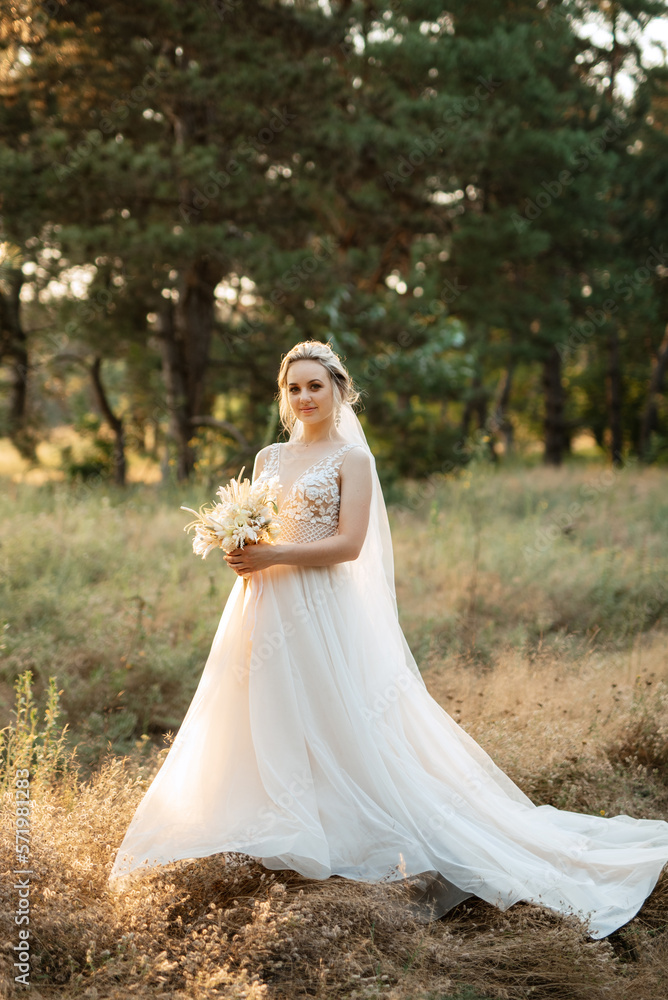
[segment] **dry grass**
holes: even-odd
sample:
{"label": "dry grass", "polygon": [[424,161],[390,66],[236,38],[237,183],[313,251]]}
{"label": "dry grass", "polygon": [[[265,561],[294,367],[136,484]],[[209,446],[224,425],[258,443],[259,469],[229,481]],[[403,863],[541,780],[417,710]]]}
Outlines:
{"label": "dry grass", "polygon": [[[528,904],[517,904],[504,913],[481,901],[467,902],[440,920],[426,926],[412,921],[397,886],[366,886],[342,879],[308,880],[293,872],[269,872],[249,857],[233,854],[174,864],[135,881],[119,895],[109,890],[106,879],[115,851],[133,811],[160,759],[156,753],[144,764],[109,757],[91,780],[77,789],[67,781],[36,783],[32,839],[34,963],[31,979],[33,996],[107,998],[140,997],[217,998],[390,998],[394,1000],[443,1000],[450,997],[525,998],[663,1000],[668,982],[668,877],[661,881],[638,917],[609,939],[589,941],[579,924]],[[10,879],[4,878],[2,896],[4,954],[7,995],[13,995],[7,945],[17,936],[10,915],[16,903]],[[4,813],[2,870],[12,870],[10,809]]]}
{"label": "dry grass", "polygon": [[[119,999],[128,997],[225,998],[276,1000],[389,998],[393,1000],[664,1000],[668,992],[668,878],[665,874],[636,918],[608,939],[591,942],[578,924],[528,904],[517,904],[504,913],[481,901],[468,901],[432,925],[413,922],[397,886],[365,885],[334,878],[318,882],[289,871],[269,872],[247,856],[232,854],[172,865],[136,881],[118,896],[107,885],[108,872],[130,818],[166,751],[139,737],[146,727],[157,734],[182,716],[201,670],[229,586],[177,544],[183,521],[177,503],[201,499],[195,488],[185,498],[132,491],[124,500],[109,490],[76,497],[15,484],[3,510],[7,530],[0,553],[5,616],[5,719],[16,673],[35,668],[37,695],[45,694],[47,674],[57,672],[65,715],[79,744],[81,771],[37,731],[28,750],[17,735],[13,755],[33,755],[32,877],[33,997]],[[505,473],[499,478],[476,472],[439,485],[434,497],[407,513],[392,509],[401,617],[432,695],[475,737],[534,800],[581,811],[666,818],[668,806],[668,663],[665,655],[666,479],[660,469],[619,475],[541,553],[535,539],[600,476],[600,469],[567,469],[558,475],[538,469]],[[13,996],[16,891],[12,888],[14,819],[7,795],[2,807],[1,889],[4,995]],[[108,738],[115,748],[94,768]]]}
{"label": "dry grass", "polygon": [[[668,672],[665,633],[647,637],[632,650],[607,654],[593,653],[578,664],[557,661],[554,652],[540,653],[528,660],[513,650],[500,655],[492,671],[462,670],[458,662],[435,665],[423,673],[431,694],[534,799],[581,811],[627,812],[662,819],[668,810],[668,710],[666,703]],[[642,776],[640,783],[630,780],[634,767]],[[626,782],[618,781],[617,770],[623,766]],[[586,774],[597,774],[595,786],[586,780]]]}

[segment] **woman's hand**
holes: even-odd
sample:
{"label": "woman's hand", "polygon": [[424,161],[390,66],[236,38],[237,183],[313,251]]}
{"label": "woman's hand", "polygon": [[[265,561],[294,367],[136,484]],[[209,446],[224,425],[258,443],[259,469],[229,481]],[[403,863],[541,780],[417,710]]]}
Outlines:
{"label": "woman's hand", "polygon": [[224,554],[224,558],[227,563],[238,575],[243,576],[253,572],[265,569],[273,565],[277,561],[276,556],[277,546],[266,542],[261,542],[246,545],[242,548],[237,548],[228,554]]}

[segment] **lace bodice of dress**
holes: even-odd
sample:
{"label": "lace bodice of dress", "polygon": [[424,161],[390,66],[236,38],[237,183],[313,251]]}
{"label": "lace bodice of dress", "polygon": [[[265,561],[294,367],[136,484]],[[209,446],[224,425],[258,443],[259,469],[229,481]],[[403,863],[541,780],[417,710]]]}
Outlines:
{"label": "lace bodice of dress", "polygon": [[[278,511],[281,522],[281,532],[277,542],[309,542],[337,534],[340,502],[339,471],[345,455],[350,448],[363,446],[355,443],[349,443],[307,468],[295,481],[286,494],[279,494]],[[270,448],[263,470],[257,478],[261,480],[280,475],[280,455],[281,443],[274,443]]]}

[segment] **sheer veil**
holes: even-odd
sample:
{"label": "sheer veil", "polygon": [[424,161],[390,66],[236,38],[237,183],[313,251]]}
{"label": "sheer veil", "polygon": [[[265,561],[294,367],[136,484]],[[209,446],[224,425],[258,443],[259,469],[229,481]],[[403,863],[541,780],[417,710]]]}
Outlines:
{"label": "sheer veil", "polygon": [[[377,472],[375,458],[369,446],[361,424],[350,403],[344,402],[341,406],[337,430],[347,443],[360,444],[366,449],[371,461],[373,486],[369,520],[366,537],[360,554],[356,560],[348,564],[351,574],[358,584],[360,593],[364,595],[373,618],[381,617],[385,620],[388,616],[396,622],[395,628],[400,632],[395,587],[393,548],[388,516],[381,485]],[[303,423],[297,419],[290,435],[290,442],[301,440]],[[421,674],[410,653],[406,658],[412,672],[421,679]]]}

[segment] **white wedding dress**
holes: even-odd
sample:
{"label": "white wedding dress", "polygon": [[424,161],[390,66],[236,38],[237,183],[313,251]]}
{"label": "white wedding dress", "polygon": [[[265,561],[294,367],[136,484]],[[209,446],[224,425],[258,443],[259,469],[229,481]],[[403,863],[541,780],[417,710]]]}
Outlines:
{"label": "white wedding dress", "polygon": [[[476,895],[504,909],[522,899],[583,918],[592,937],[604,937],[633,917],[655,885],[668,857],[668,823],[621,816],[606,818],[535,805],[429,694],[402,633],[392,601],[375,600],[385,581],[365,579],[353,561],[325,567],[276,566],[251,575],[247,589],[238,577],[226,603],[198,689],[166,759],[138,808],[118,852],[110,879],[172,861],[231,851],[253,856],[269,869],[291,869],[318,880],[333,875],[370,882],[406,879],[421,914],[436,918],[468,896]],[[339,504],[339,469],[353,441],[303,472],[279,503],[283,540],[304,542],[336,534]],[[281,443],[272,445],[260,479],[280,474]]]}

